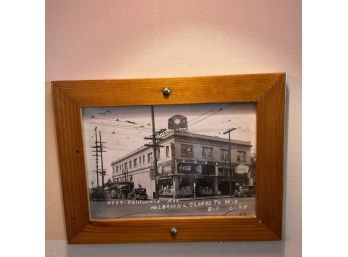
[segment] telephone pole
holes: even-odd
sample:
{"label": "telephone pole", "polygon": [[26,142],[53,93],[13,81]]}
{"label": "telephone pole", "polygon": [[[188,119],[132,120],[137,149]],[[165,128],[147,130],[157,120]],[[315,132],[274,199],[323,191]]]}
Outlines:
{"label": "telephone pole", "polygon": [[236,130],[236,128],[232,128],[224,132],[223,133],[223,134],[227,134],[228,133],[229,149],[229,162],[230,178],[230,194],[232,197],[232,174],[233,176],[232,171],[232,164],[231,147],[231,142],[230,135],[231,131]]}
{"label": "telephone pole", "polygon": [[160,145],[160,140],[161,142],[163,134],[166,130],[167,129],[162,129],[156,132],[155,126],[154,111],[154,106],[151,106],[152,129],[152,134],[150,137],[146,137],[143,139],[152,140],[152,143],[146,144],[144,144],[144,146],[148,146],[153,148],[154,171],[155,175],[155,189],[156,199],[158,199],[158,186],[157,179],[158,174],[157,159],[157,148],[164,147],[163,145]]}
{"label": "telephone pole", "polygon": [[91,152],[95,152],[95,155],[91,155],[97,157],[95,158],[96,164],[96,174],[97,182],[96,187],[99,188],[99,158],[98,151],[99,153],[98,149],[99,145],[98,147],[97,131],[97,127],[95,127],[95,145],[91,147],[95,149],[96,150]]}
{"label": "telephone pole", "polygon": [[106,146],[103,146],[103,143],[106,143],[101,141],[101,132],[99,129],[99,148],[100,154],[101,164],[101,168],[102,184],[103,189],[105,185],[104,183],[104,179],[106,172],[106,170],[104,170],[103,165],[103,152],[107,152],[102,148]]}
{"label": "telephone pole", "polygon": [[[101,131],[99,131],[99,142],[98,139],[97,127],[95,127],[95,145],[91,147],[91,148],[95,149],[91,152],[95,153],[95,154],[91,156],[95,156],[96,166],[96,170],[97,182],[96,187],[99,188],[99,174],[101,175],[102,181],[102,187],[103,189],[105,184],[104,182],[104,178],[106,174],[106,170],[103,167],[103,152],[107,152],[103,149],[106,147],[102,144],[106,143],[101,141]],[[100,169],[99,166],[99,160],[100,162]]]}

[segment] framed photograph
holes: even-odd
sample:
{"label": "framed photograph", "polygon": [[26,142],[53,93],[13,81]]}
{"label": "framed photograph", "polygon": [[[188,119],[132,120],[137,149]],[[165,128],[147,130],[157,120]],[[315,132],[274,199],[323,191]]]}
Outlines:
{"label": "framed photograph", "polygon": [[68,243],[178,242],[187,241],[281,240],[282,229],[283,161],[285,86],[285,73],[204,77],[84,81],[54,81],[52,85],[56,122],[62,188]]}

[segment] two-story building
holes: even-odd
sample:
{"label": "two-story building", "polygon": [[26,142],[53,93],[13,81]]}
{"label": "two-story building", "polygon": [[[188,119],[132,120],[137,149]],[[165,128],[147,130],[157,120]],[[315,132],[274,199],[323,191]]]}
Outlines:
{"label": "two-story building", "polygon": [[[251,142],[235,140],[230,140],[223,138],[191,133],[187,129],[186,117],[177,115],[169,119],[169,129],[167,134],[162,137],[161,143],[162,147],[157,148],[157,160],[158,174],[155,174],[153,155],[153,150],[151,147],[143,146],[132,152],[116,160],[111,164],[113,172],[112,178],[114,183],[125,181],[129,181],[134,182],[135,186],[140,186],[146,189],[151,198],[156,191],[154,186],[157,184],[159,196],[177,198],[188,197],[222,195],[230,195],[240,185],[249,184],[249,168],[251,160],[250,156]],[[180,117],[184,125],[178,127],[172,122]]]}

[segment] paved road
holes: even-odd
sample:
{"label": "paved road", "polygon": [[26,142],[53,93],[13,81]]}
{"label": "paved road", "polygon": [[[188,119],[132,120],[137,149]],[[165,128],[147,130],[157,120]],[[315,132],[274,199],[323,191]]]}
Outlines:
{"label": "paved road", "polygon": [[131,217],[165,216],[184,216],[207,215],[227,215],[231,216],[250,215],[255,215],[255,197],[241,198],[232,198],[215,198],[193,199],[181,199],[177,200],[171,199],[149,200],[145,201],[143,200],[139,201],[133,200],[122,200],[114,199],[106,201],[90,201],[91,214],[91,218],[96,219],[110,218]]}

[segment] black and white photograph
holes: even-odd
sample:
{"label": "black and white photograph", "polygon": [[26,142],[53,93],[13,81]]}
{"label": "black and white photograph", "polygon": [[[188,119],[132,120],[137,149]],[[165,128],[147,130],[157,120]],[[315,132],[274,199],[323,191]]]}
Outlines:
{"label": "black and white photograph", "polygon": [[255,216],[256,179],[256,105],[252,103],[215,103],[207,104],[145,106],[110,107],[90,107],[82,108],[82,125],[83,129],[85,162],[90,214],[90,219],[101,219],[164,216],[247,216]]}

